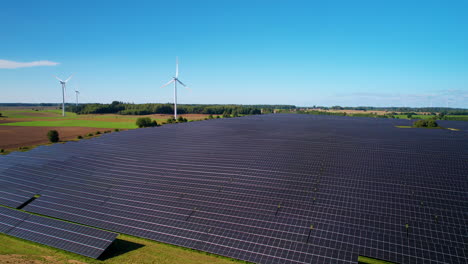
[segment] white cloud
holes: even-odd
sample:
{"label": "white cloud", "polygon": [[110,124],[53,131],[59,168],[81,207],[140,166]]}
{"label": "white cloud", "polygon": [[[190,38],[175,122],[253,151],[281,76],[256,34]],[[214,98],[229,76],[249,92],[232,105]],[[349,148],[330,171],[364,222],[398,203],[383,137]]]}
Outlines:
{"label": "white cloud", "polygon": [[0,69],[12,69],[28,67],[43,66],[54,66],[59,64],[60,63],[45,60],[43,61],[22,62],[17,62],[13,61],[3,60],[0,59]]}

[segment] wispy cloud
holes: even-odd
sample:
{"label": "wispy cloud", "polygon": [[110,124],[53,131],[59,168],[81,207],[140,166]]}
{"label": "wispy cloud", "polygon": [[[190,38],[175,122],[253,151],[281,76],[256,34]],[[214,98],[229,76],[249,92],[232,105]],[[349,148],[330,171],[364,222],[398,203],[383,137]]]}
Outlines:
{"label": "wispy cloud", "polygon": [[0,69],[12,69],[28,67],[45,66],[54,66],[59,64],[60,63],[45,60],[41,61],[23,62],[17,62],[13,61],[3,60],[0,59]]}

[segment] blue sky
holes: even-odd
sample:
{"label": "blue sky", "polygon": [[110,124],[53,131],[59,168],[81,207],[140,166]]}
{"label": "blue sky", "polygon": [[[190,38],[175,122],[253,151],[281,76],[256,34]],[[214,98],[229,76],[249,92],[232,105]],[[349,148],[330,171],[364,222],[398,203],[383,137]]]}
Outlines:
{"label": "blue sky", "polygon": [[[468,1],[401,1],[397,0],[341,1],[230,1],[226,0],[208,1],[99,1],[18,1],[3,1],[0,11],[0,89],[0,102],[60,102],[61,90],[52,73],[65,78],[72,73],[76,74],[68,84],[67,101],[74,101],[73,89],[80,89],[82,102],[108,102],[115,100],[138,103],[153,102],[172,102],[172,88],[158,88],[174,75],[175,57],[180,56],[180,79],[189,85],[192,90],[179,89],[179,103],[292,104],[302,106],[322,105],[425,106],[441,106],[468,107]],[[45,66],[33,66],[14,62],[29,63],[38,61]]]}

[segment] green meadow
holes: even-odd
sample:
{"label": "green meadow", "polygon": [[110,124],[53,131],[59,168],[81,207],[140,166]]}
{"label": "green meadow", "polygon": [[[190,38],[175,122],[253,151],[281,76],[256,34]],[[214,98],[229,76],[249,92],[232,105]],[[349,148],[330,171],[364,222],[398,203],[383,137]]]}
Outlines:
{"label": "green meadow", "polygon": [[[65,117],[62,116],[61,110],[42,110],[38,111],[32,110],[0,110],[1,115],[0,120],[11,121],[7,123],[0,123],[1,126],[35,126],[58,127],[82,127],[122,129],[133,129],[138,127],[135,124],[137,118],[142,116],[136,116],[112,114],[102,114],[78,115],[71,112],[67,112]],[[156,118],[151,118],[161,124],[166,121],[166,119]],[[191,118],[187,118],[190,122]]]}

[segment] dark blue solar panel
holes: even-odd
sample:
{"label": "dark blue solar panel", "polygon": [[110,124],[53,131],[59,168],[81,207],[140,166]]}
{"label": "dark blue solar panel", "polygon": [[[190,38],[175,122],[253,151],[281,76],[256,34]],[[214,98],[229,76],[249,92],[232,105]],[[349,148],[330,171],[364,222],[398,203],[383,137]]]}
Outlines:
{"label": "dark blue solar panel", "polygon": [[[278,114],[195,122],[106,134],[99,138],[35,149],[30,152],[10,154],[0,163],[0,180],[19,190],[43,195],[24,208],[30,211],[88,225],[259,263],[356,263],[357,254],[402,263],[462,263],[466,258],[466,212],[468,208],[466,178],[468,151],[467,131],[461,122],[443,124],[448,127],[460,127],[462,131],[418,129],[399,129],[394,125],[408,125],[411,121],[390,119]],[[0,193],[0,202],[9,198]]]}
{"label": "dark blue solar panel", "polygon": [[74,224],[52,219],[38,216],[11,209],[0,207],[0,233],[4,233],[9,235],[72,252],[97,259],[103,252],[116,238],[117,234],[84,226]]}

